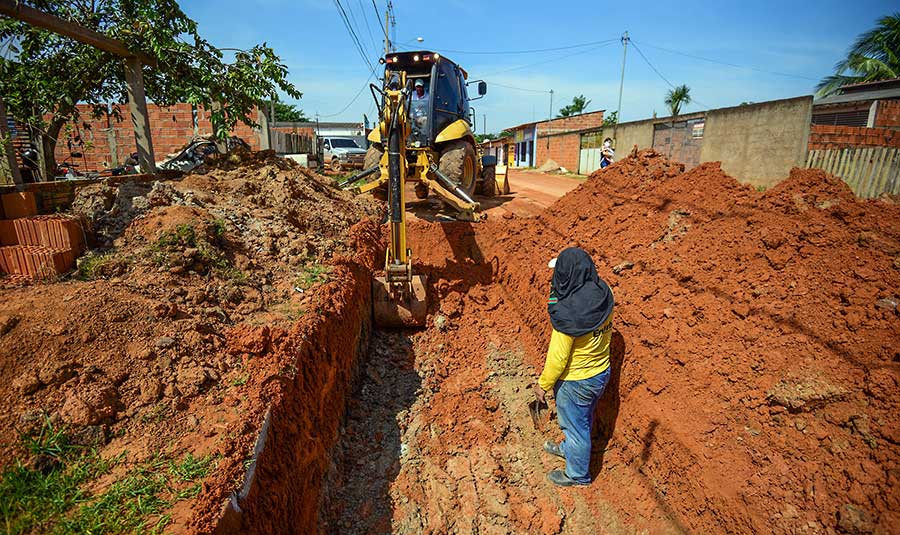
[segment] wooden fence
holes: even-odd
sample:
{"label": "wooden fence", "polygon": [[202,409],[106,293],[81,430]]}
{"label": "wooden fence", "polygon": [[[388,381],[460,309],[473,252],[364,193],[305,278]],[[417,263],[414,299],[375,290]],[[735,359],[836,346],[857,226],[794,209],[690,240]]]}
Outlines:
{"label": "wooden fence", "polygon": [[808,152],[806,167],[821,169],[844,180],[859,198],[875,198],[886,192],[895,195],[900,194],[900,149],[888,147],[854,147],[856,148],[813,150]]}
{"label": "wooden fence", "polygon": [[272,140],[272,149],[279,154],[292,154],[315,153],[315,146],[313,136],[294,133],[287,133],[271,130]]}

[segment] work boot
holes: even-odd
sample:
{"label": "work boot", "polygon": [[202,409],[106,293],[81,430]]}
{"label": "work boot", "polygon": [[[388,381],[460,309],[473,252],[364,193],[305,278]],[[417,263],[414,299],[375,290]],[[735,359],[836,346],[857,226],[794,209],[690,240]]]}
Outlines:
{"label": "work boot", "polygon": [[564,459],[565,457],[563,452],[558,444],[552,441],[546,441],[543,445],[544,451],[552,455],[554,455]]}
{"label": "work boot", "polygon": [[563,470],[553,470],[548,473],[547,477],[549,481],[558,486],[568,487],[569,486],[589,486],[591,483],[581,483],[568,477]]}

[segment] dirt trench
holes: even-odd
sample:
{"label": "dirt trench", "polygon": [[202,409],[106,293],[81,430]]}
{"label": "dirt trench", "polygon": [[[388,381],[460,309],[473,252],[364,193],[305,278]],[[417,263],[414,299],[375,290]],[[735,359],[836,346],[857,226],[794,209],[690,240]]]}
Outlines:
{"label": "dirt trench", "polygon": [[[326,533],[614,533],[638,533],[593,489],[559,490],[546,480],[546,472],[563,466],[561,461],[541,451],[543,440],[563,438],[552,420],[543,433],[536,430],[527,411],[536,370],[526,359],[525,333],[514,302],[500,281],[498,257],[486,258],[475,238],[476,230],[468,224],[421,225],[414,226],[413,236],[422,251],[429,251],[418,268],[429,275],[434,313],[424,331],[374,330],[367,355],[362,361],[322,493],[319,528]],[[625,347],[620,333],[614,337],[614,377],[598,409],[592,470],[596,476],[604,467],[604,454],[614,429],[619,400],[618,385]],[[662,506],[650,506],[645,513],[656,534],[682,532]]]}

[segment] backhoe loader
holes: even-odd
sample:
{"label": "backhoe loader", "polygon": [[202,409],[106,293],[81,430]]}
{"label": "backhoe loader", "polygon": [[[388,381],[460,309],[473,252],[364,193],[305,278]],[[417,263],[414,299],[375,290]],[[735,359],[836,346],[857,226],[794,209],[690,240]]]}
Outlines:
{"label": "backhoe loader", "polygon": [[[457,212],[457,219],[473,221],[479,206],[471,197],[485,177],[491,182],[481,190],[494,192],[494,158],[479,159],[471,126],[472,113],[466,88],[467,74],[453,62],[433,52],[403,52],[389,55],[379,61],[386,66],[383,89],[373,84],[369,86],[380,110],[378,127],[367,136],[371,144],[366,156],[365,170],[345,181],[341,186],[358,183],[362,178],[370,181],[352,189],[360,193],[370,192],[387,201],[390,238],[386,253],[385,274],[373,280],[373,303],[375,323],[380,326],[422,326],[427,313],[426,282],[423,276],[413,274],[411,252],[407,245],[405,182],[415,182],[416,197],[426,198],[431,190]],[[477,81],[479,98],[486,93],[486,82]]]}

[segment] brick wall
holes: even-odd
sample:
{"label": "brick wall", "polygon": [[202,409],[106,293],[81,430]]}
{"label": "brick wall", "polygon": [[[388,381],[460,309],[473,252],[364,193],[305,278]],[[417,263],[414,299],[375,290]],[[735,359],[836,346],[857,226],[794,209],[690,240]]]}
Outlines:
{"label": "brick wall", "polygon": [[568,171],[577,172],[579,162],[581,137],[580,133],[563,133],[567,132],[575,132],[586,129],[602,126],[604,112],[602,111],[591,112],[571,117],[553,119],[552,121],[544,121],[536,124],[537,132],[537,139],[535,143],[535,165],[539,167],[548,160],[552,159]]}
{"label": "brick wall", "polygon": [[[58,164],[65,161],[77,164],[79,171],[93,171],[111,167],[115,161],[120,166],[128,156],[137,150],[134,138],[134,131],[128,107],[124,105],[115,105],[121,115],[119,120],[112,116],[93,118],[91,105],[78,105],[81,118],[77,123],[71,123],[61,131],[55,152]],[[148,103],[148,117],[155,156],[158,161],[177,151],[195,136],[194,113],[190,104],[180,103],[166,108]],[[259,137],[252,127],[239,123],[231,134],[243,139],[255,150],[259,150]],[[197,109],[196,131],[197,135],[208,135],[213,131],[208,110]],[[84,144],[79,148],[74,142],[79,135]],[[71,152],[83,152],[83,157],[73,158]],[[69,147],[68,140],[73,140],[73,147]],[[115,143],[115,151],[110,144]]]}
{"label": "brick wall", "polygon": [[572,172],[577,172],[580,153],[581,133],[572,133],[540,137],[536,143],[536,166],[540,166],[548,160],[552,159],[561,166]]}
{"label": "brick wall", "polygon": [[536,124],[538,137],[549,134],[585,129],[602,126],[604,111],[590,112],[570,117],[560,118],[556,118],[552,120],[540,122]]}
{"label": "brick wall", "polygon": [[823,125],[812,125],[810,133],[808,146],[808,150],[838,149],[850,147],[875,147],[880,146],[900,148],[900,130],[895,130],[884,128],[872,128]]}
{"label": "brick wall", "polygon": [[878,102],[877,113],[875,119],[875,127],[900,129],[900,99],[895,100],[883,100]]}

